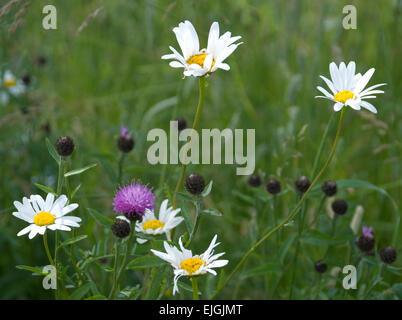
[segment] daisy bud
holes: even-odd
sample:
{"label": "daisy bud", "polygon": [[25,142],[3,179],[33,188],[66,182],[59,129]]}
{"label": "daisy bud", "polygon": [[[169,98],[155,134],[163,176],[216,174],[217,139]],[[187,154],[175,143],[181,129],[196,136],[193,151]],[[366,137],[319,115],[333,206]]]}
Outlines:
{"label": "daisy bud", "polygon": [[322,261],[318,261],[314,264],[314,268],[316,272],[322,274],[326,272],[327,270],[327,266],[328,268],[327,264],[323,263]]}
{"label": "daisy bud", "polygon": [[266,188],[267,192],[273,195],[278,194],[281,190],[281,185],[279,181],[273,178],[272,178],[267,181]]}
{"label": "daisy bud", "polygon": [[185,182],[185,187],[188,192],[193,195],[197,195],[201,194],[205,187],[205,182],[204,178],[200,175],[195,173],[191,173],[186,179]]}
{"label": "daisy bud", "polygon": [[337,186],[336,182],[331,180],[328,180],[323,183],[321,188],[323,192],[326,196],[330,197],[336,194],[337,192]]}
{"label": "daisy bud", "polygon": [[248,184],[253,187],[259,187],[261,184],[261,178],[257,175],[251,175],[249,179],[248,180]]}
{"label": "daisy bud", "polygon": [[301,176],[295,183],[295,185],[298,191],[302,193],[305,193],[307,191],[311,184],[310,180],[305,176]]}
{"label": "daisy bud", "polygon": [[371,226],[370,228],[363,226],[362,233],[362,235],[356,240],[356,244],[361,251],[366,253],[370,252],[374,249],[375,243],[375,238],[373,233],[373,229]]}
{"label": "daisy bud", "polygon": [[30,74],[27,73],[23,75],[22,78],[23,83],[27,86],[31,83],[31,78]]}
{"label": "daisy bud", "polygon": [[397,253],[395,249],[390,246],[388,246],[383,248],[382,248],[379,253],[382,261],[387,264],[391,264],[396,261],[397,257]]}
{"label": "daisy bud", "polygon": [[181,117],[181,118],[176,119],[177,123],[177,127],[179,131],[181,131],[187,128],[187,122],[185,118]]}
{"label": "daisy bud", "polygon": [[125,153],[127,153],[131,151],[134,147],[135,143],[133,138],[132,137],[128,132],[127,128],[123,127],[121,129],[121,135],[118,140],[117,143],[119,150]]}
{"label": "daisy bud", "polygon": [[67,157],[65,156],[70,156],[74,150],[75,144],[74,146],[74,142],[72,138],[68,136],[61,136],[63,137],[59,137],[56,142],[55,145],[56,150],[60,156]]}
{"label": "daisy bud", "polygon": [[111,229],[114,235],[119,238],[123,238],[127,237],[130,233],[130,224],[126,221],[121,219],[117,219],[111,227]]}
{"label": "daisy bud", "polygon": [[345,200],[341,199],[336,199],[332,204],[331,206],[334,213],[339,215],[343,215],[347,212],[348,206],[347,202]]}

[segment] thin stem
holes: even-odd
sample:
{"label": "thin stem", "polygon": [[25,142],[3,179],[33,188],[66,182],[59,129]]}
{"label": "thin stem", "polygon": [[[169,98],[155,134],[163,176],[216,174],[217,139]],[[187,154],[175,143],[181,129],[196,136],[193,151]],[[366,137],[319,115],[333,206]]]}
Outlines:
{"label": "thin stem", "polygon": [[222,290],[233,277],[242,265],[249,257],[265,240],[269,238],[291,220],[295,216],[309,194],[312,189],[318,181],[329,165],[335,153],[336,147],[338,143],[342,127],[342,125],[346,108],[342,108],[337,130],[334,142],[331,149],[329,156],[324,165],[312,182],[309,188],[304,194],[298,203],[285,220],[278,225],[261,238],[257,243],[253,245],[250,249],[242,258],[235,268],[222,285],[216,291],[212,297],[213,300],[217,294]]}
{"label": "thin stem", "polygon": [[191,233],[190,237],[185,246],[186,248],[189,247],[189,246],[193,239],[196,233],[199,226],[201,214],[201,199],[197,199],[196,202],[196,218],[194,227]]}
{"label": "thin stem", "polygon": [[123,153],[122,152],[118,163],[118,183],[121,184],[122,182],[123,166],[124,164],[125,154]]}
{"label": "thin stem", "polygon": [[[193,123],[192,129],[195,130],[197,129],[200,118],[202,111],[204,102],[205,90],[205,84],[206,82],[205,77],[200,77],[199,80],[199,99],[197,108],[195,116]],[[182,164],[180,175],[176,185],[172,203],[173,203],[173,207],[176,208],[177,203],[177,199],[178,193],[183,183],[186,168],[186,164]],[[190,142],[192,138],[193,137],[190,137]]]}
{"label": "thin stem", "polygon": [[55,266],[55,264],[50,253],[47,240],[47,233],[46,231],[43,235],[43,240],[46,253],[50,263],[53,266]]}
{"label": "thin stem", "polygon": [[199,300],[198,289],[198,284],[197,277],[191,277],[193,292],[193,300]]}
{"label": "thin stem", "polygon": [[383,263],[382,263],[379,270],[377,277],[374,280],[371,286],[369,287],[368,288],[364,297],[363,300],[366,300],[370,293],[373,288],[380,282],[382,275],[384,268],[385,270],[386,265]]}
{"label": "thin stem", "polygon": [[117,271],[118,266],[118,262],[120,243],[120,239],[117,239],[115,243],[115,253],[114,268],[113,266],[114,272],[114,276],[112,288],[110,293],[109,298],[111,298],[114,294],[115,290],[117,286],[117,279],[118,269]]}

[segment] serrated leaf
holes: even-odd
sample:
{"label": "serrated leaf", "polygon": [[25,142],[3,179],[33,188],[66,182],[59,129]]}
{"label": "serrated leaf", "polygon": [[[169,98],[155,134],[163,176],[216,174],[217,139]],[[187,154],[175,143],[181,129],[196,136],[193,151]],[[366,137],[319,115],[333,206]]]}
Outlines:
{"label": "serrated leaf", "polygon": [[113,223],[113,219],[109,218],[105,216],[93,209],[89,208],[87,208],[88,211],[95,220],[102,225],[108,228],[110,228]]}
{"label": "serrated leaf", "polygon": [[218,210],[214,208],[210,208],[210,209],[203,210],[202,213],[207,214],[214,216],[222,216],[223,214]]}
{"label": "serrated leaf", "polygon": [[62,243],[59,247],[59,249],[65,246],[67,246],[78,242],[82,240],[87,238],[89,236],[85,235],[79,235],[81,236],[77,236],[73,238],[67,240]]}
{"label": "serrated leaf", "polygon": [[208,196],[212,189],[213,181],[212,179],[208,184],[204,190],[201,195],[203,196],[201,197],[205,197]]}
{"label": "serrated leaf", "polygon": [[61,156],[58,154],[53,145],[48,138],[46,138],[46,142],[47,148],[49,153],[52,157],[57,163],[60,167],[61,161]]}
{"label": "serrated leaf", "polygon": [[133,260],[127,265],[127,269],[141,269],[154,267],[158,267],[164,265],[165,263],[163,260],[155,256],[142,256],[144,257],[140,257]]}
{"label": "serrated leaf", "polygon": [[56,193],[52,188],[36,183],[34,185],[41,190],[47,193],[53,193],[51,194],[56,195]]}
{"label": "serrated leaf", "polygon": [[98,165],[96,164],[98,163],[94,163],[92,164],[91,164],[82,168],[76,169],[68,172],[64,174],[64,177],[70,177],[68,176],[78,175]]}

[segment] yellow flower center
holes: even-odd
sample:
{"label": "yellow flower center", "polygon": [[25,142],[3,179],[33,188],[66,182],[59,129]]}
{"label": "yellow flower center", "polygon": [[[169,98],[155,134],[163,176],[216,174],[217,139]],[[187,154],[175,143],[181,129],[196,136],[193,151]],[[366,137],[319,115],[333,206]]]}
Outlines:
{"label": "yellow flower center", "polygon": [[205,262],[199,258],[190,258],[181,262],[180,267],[188,272],[190,275],[197,271],[202,265],[205,265]]}
{"label": "yellow flower center", "polygon": [[148,229],[152,229],[155,230],[159,228],[163,228],[165,224],[158,220],[151,220],[149,221],[148,221],[143,224],[143,228],[144,230]]}
{"label": "yellow flower center", "polygon": [[352,92],[348,90],[344,90],[337,93],[334,97],[335,100],[344,104],[345,104],[347,100],[354,98],[355,99],[356,97],[353,92]]}
{"label": "yellow flower center", "polygon": [[39,212],[41,213],[36,214],[34,218],[34,223],[39,226],[51,225],[52,224],[55,222],[56,217],[52,214],[48,212]]}
{"label": "yellow flower center", "polygon": [[5,87],[11,87],[16,85],[17,83],[16,79],[15,78],[11,78],[11,79],[6,80],[5,79],[3,83]]}
{"label": "yellow flower center", "polygon": [[[205,59],[207,56],[207,54],[200,54],[192,56],[187,60],[187,63],[191,65],[192,64],[197,64],[201,66],[202,67],[204,67],[204,63]],[[213,59],[211,66],[211,70],[215,63]]]}

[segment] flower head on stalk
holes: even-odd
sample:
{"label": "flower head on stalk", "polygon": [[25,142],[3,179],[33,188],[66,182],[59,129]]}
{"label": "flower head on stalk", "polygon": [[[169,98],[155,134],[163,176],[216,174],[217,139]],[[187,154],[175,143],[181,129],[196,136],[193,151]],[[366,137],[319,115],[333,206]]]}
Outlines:
{"label": "flower head on stalk", "polygon": [[26,91],[26,86],[25,86],[23,81],[19,79],[18,80],[10,70],[6,70],[2,76],[1,71],[0,73],[0,90],[0,102],[4,105],[8,104],[10,97],[10,95],[16,97],[22,94]]}
{"label": "flower head on stalk", "polygon": [[180,277],[185,276],[189,277],[201,275],[208,272],[214,275],[218,275],[213,268],[223,267],[230,261],[226,260],[219,260],[217,259],[226,253],[214,254],[214,248],[221,243],[216,243],[217,235],[215,235],[206,251],[200,255],[193,255],[192,251],[185,248],[182,243],[181,238],[179,240],[180,249],[170,245],[165,240],[164,246],[166,253],[151,249],[152,253],[171,264],[174,269],[174,282],[173,295],[178,291],[177,283]]}
{"label": "flower head on stalk", "polygon": [[19,232],[16,236],[20,236],[29,233],[29,240],[39,234],[43,235],[47,229],[56,230],[71,231],[71,227],[80,227],[79,222],[81,222],[81,218],[73,216],[65,216],[69,213],[76,209],[79,205],[74,203],[66,205],[69,199],[64,195],[62,195],[55,200],[53,194],[49,193],[45,200],[39,195],[32,195],[28,198],[24,197],[22,203],[18,201],[14,201],[14,205],[18,211],[13,213],[14,216],[31,224]]}
{"label": "flower head on stalk", "polygon": [[116,194],[113,201],[114,211],[117,213],[123,213],[125,217],[132,221],[136,221],[141,219],[144,216],[146,209],[153,210],[154,206],[155,198],[152,192],[152,188],[148,188],[148,185],[142,185],[140,180],[137,184],[134,179],[132,183],[120,188]]}
{"label": "flower head on stalk", "polygon": [[199,39],[196,30],[190,21],[186,20],[173,29],[182,52],[181,54],[170,46],[172,53],[162,56],[162,59],[175,59],[168,64],[174,68],[184,68],[183,76],[192,76],[199,77],[204,76],[216,71],[217,69],[230,70],[229,65],[223,62],[226,58],[232,54],[241,43],[233,43],[241,38],[240,36],[232,37],[229,31],[220,36],[219,26],[218,22],[213,22],[210,29],[207,48],[200,49]]}
{"label": "flower head on stalk", "polygon": [[339,111],[345,106],[349,106],[356,110],[360,110],[362,107],[374,113],[377,113],[377,109],[370,103],[364,100],[376,98],[375,94],[385,93],[381,90],[373,90],[377,88],[386,84],[385,83],[377,84],[365,89],[365,88],[375,71],[374,68],[369,69],[363,76],[359,73],[355,73],[356,66],[354,61],[352,61],[346,66],[345,62],[340,62],[339,69],[333,61],[329,67],[331,77],[331,81],[323,76],[319,76],[325,81],[332,93],[319,86],[316,88],[325,95],[323,96],[316,96],[316,98],[324,98],[335,102],[333,107],[335,111]]}
{"label": "flower head on stalk", "polygon": [[133,138],[128,131],[128,129],[124,126],[122,126],[121,129],[121,134],[118,140],[117,141],[117,145],[120,151],[124,153],[127,153],[131,151],[134,147],[135,143]]}
{"label": "flower head on stalk", "polygon": [[[159,211],[159,215],[157,219],[153,210],[146,209],[141,222],[137,221],[136,226],[136,231],[150,235],[156,236],[165,233],[168,240],[171,241],[170,234],[171,230],[180,224],[184,219],[183,217],[179,217],[175,216],[182,210],[179,208],[174,210],[173,207],[168,207],[168,199],[165,199],[162,203]],[[140,237],[136,239],[140,243],[145,243],[146,241]]]}

